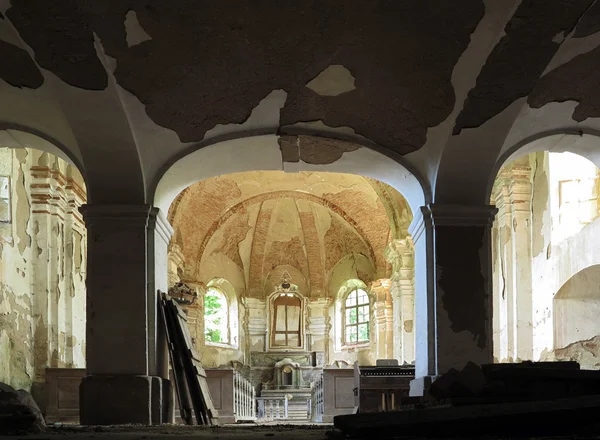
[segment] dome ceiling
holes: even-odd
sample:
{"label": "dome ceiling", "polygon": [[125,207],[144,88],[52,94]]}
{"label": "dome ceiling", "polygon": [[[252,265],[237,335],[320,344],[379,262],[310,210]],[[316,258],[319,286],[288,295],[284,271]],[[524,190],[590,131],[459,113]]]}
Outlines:
{"label": "dome ceiling", "polygon": [[188,281],[206,283],[216,277],[228,279],[238,290],[252,296],[263,297],[279,281],[280,273],[286,270],[292,275],[292,282],[308,295],[322,296],[332,289],[330,285],[334,273],[339,272],[368,281],[389,275],[389,267],[384,258],[384,249],[390,239],[406,235],[406,230],[412,218],[405,200],[399,193],[383,183],[359,176],[328,173],[286,173],[275,171],[263,171],[228,175],[206,180],[189,187],[177,197],[170,209],[169,218],[175,230],[173,243],[179,246],[185,260],[184,277]]}

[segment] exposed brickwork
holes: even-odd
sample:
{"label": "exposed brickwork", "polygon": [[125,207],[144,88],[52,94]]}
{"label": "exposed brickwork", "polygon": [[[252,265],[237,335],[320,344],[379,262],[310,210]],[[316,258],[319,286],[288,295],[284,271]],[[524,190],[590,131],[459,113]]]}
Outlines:
{"label": "exposed brickwork", "polygon": [[316,226],[314,212],[301,212],[299,213],[305,240],[306,252],[309,266],[308,271],[311,289],[311,296],[321,296],[326,291],[323,258],[323,254],[319,236]]}
{"label": "exposed brickwork", "polygon": [[261,297],[263,293],[262,290],[262,283],[263,265],[265,254],[265,250],[270,222],[272,214],[271,210],[261,209],[259,213],[255,228],[250,259],[250,267],[248,285],[248,291],[251,296]]}

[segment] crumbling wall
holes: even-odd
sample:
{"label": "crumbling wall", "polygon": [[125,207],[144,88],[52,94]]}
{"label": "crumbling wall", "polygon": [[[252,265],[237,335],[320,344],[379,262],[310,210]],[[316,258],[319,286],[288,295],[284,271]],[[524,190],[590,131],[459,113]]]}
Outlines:
{"label": "crumbling wall", "polygon": [[57,157],[37,150],[0,148],[0,175],[10,177],[10,199],[11,221],[0,224],[0,381],[31,392],[41,408],[45,408],[45,368],[50,367],[85,367],[85,279],[86,233],[78,208],[85,200],[85,189],[81,175],[71,166]]}
{"label": "crumbling wall", "polygon": [[600,335],[597,335],[592,338],[575,342],[566,346],[566,347],[550,351],[544,351],[540,357],[540,361],[577,361],[580,365],[582,369],[591,369],[596,370],[600,369]]}
{"label": "crumbling wall", "polygon": [[0,225],[1,234],[0,239],[0,381],[17,388],[22,388],[30,391],[34,376],[34,353],[32,323],[32,299],[30,290],[31,262],[32,257],[30,227],[30,199],[26,189],[30,183],[27,171],[27,151],[2,148],[0,152],[0,174],[10,178],[10,212],[11,221]]}
{"label": "crumbling wall", "polygon": [[[582,352],[589,353],[588,341],[597,337],[600,326],[595,325],[597,315],[596,311],[600,308],[600,296],[597,292],[597,276],[575,276],[600,263],[600,248],[596,245],[600,234],[600,218],[597,211],[597,200],[589,202],[582,211],[591,222],[569,223],[564,220],[565,211],[569,216],[578,207],[565,205],[567,195],[562,184],[574,181],[597,178],[598,171],[592,163],[581,162],[573,155],[564,156],[541,152],[530,155],[531,173],[531,229],[530,256],[518,252],[509,259],[510,249],[515,246],[515,226],[508,223],[502,228],[494,227],[493,269],[494,275],[494,353],[496,361],[514,361],[505,353],[510,353],[511,344],[520,342],[509,327],[517,321],[517,308],[506,304],[506,289],[513,288],[519,294],[530,288],[532,305],[531,318],[533,345],[530,356],[519,360],[549,360],[555,353],[562,359],[585,357]],[[516,269],[521,276],[527,266],[531,272],[531,286],[527,285],[526,277],[517,277],[516,286],[507,285],[507,275]]]}

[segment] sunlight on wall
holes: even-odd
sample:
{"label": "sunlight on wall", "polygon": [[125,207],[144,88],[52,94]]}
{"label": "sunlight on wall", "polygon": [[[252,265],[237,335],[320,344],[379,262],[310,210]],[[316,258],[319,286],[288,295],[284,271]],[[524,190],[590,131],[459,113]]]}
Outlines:
{"label": "sunlight on wall", "polygon": [[578,155],[570,153],[549,153],[550,185],[550,206],[552,214],[552,243],[558,243],[571,236],[575,235],[587,224],[591,223],[598,215],[598,168],[590,161]]}

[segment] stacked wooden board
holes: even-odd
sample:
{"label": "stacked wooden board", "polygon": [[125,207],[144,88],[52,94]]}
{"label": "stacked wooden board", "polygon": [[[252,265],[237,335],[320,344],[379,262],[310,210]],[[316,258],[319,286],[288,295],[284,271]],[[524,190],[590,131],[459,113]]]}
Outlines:
{"label": "stacked wooden board", "polygon": [[411,436],[432,436],[457,437],[486,435],[507,436],[584,435],[600,431],[600,371],[580,370],[577,362],[559,363],[542,363],[525,362],[517,364],[502,364],[478,366],[469,363],[462,371],[452,370],[434,381],[427,395],[419,403],[400,406],[397,411],[337,416],[333,419],[335,426],[352,438],[383,438]]}
{"label": "stacked wooden board", "polygon": [[185,313],[177,303],[165,293],[159,291],[159,307],[166,334],[175,388],[182,420],[188,425],[218,425],[218,414],[214,407],[209,391],[205,372],[200,362],[200,358],[193,348],[187,324]]}

